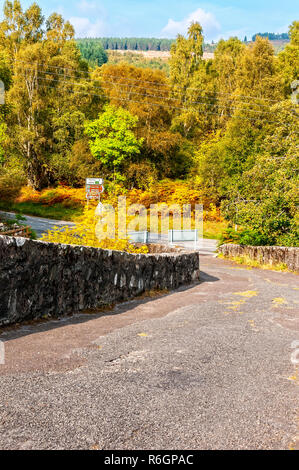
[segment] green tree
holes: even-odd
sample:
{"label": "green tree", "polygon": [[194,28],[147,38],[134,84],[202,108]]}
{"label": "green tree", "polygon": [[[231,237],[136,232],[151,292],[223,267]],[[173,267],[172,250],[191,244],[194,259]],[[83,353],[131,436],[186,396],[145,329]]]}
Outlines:
{"label": "green tree", "polygon": [[149,69],[150,68],[143,69],[126,64],[116,65],[105,64],[104,66],[95,70],[92,76],[95,80],[99,80],[102,87],[109,99],[111,104],[127,109],[130,113],[138,117],[138,133],[149,143],[152,128],[158,130],[164,130],[169,127],[171,110],[169,107],[169,88],[166,75],[162,71]]}
{"label": "green tree", "polygon": [[24,13],[24,40],[28,43],[34,43],[42,40],[43,36],[43,28],[44,18],[42,14],[41,8],[39,7],[37,3],[33,3]]}
{"label": "green tree", "polygon": [[241,57],[245,50],[245,45],[237,38],[231,38],[226,41],[220,40],[215,51],[214,65],[217,76],[216,80],[217,88],[217,97],[218,111],[220,115],[219,124],[226,123],[230,115],[234,110],[238,101],[234,97],[237,85],[237,72]]}
{"label": "green tree", "polygon": [[[83,132],[85,119],[94,117],[92,103],[100,104],[101,99],[94,96],[93,84],[87,78],[88,67],[81,59],[80,53],[73,39],[74,28],[59,15],[55,13],[50,16],[44,25],[44,18],[38,5],[34,3],[24,13],[18,1],[5,3],[4,19],[0,24],[0,42],[3,46],[3,55],[10,58],[10,62],[13,67],[13,78],[11,86],[6,95],[6,100],[9,111],[7,118],[9,141],[8,147],[11,155],[18,155],[25,169],[29,183],[36,189],[40,189],[54,182],[56,169],[58,160],[66,158],[67,151],[71,149],[78,134],[78,125],[81,124],[81,136]],[[68,127],[62,123],[69,118]],[[77,113],[84,116],[79,119]],[[2,64],[0,56],[0,69]]]}
{"label": "green tree", "polygon": [[220,144],[222,148],[224,171],[223,186],[222,191],[228,194],[233,181],[238,179],[243,172],[249,170],[255,162],[255,155],[259,154],[267,132],[267,123],[274,123],[277,119],[277,114],[272,108],[273,103],[280,100],[283,96],[283,92],[280,77],[276,65],[273,48],[267,39],[257,37],[255,43],[246,48],[241,55],[237,64],[236,77],[236,89],[234,95],[234,103],[232,111],[232,118],[228,121],[225,132]]}
{"label": "green tree", "polygon": [[276,123],[268,123],[264,141],[255,157],[253,166],[243,173],[230,187],[229,196],[223,203],[223,208],[229,219],[245,228],[241,241],[247,244],[263,244],[293,246],[299,246],[298,219],[298,161],[299,157],[297,137],[297,117],[289,111],[294,105],[290,102],[282,102],[272,107],[278,117]]}
{"label": "green tree", "polygon": [[6,91],[7,90],[8,90],[11,84],[12,80],[12,73],[9,62],[9,57],[7,51],[4,50],[0,50],[0,79],[3,83]]}
{"label": "green tree", "polygon": [[278,58],[280,69],[282,74],[285,87],[285,95],[288,96],[291,92],[290,84],[299,77],[299,21],[294,21],[289,29],[290,42],[283,51],[279,53]]}
{"label": "green tree", "polygon": [[10,126],[11,143],[19,154],[25,165],[29,183],[36,189],[40,189],[51,182],[51,170],[49,158],[54,144],[54,133],[56,125],[55,120],[78,102],[78,96],[72,95],[74,87],[69,71],[66,77],[60,76],[52,65],[59,63],[70,67],[71,62],[76,69],[80,66],[75,49],[65,48],[63,43],[59,44],[50,41],[45,41],[30,45],[24,44],[16,55],[16,64],[14,68],[14,82],[7,95],[7,102],[13,109],[9,120]]}
{"label": "green tree", "polygon": [[137,139],[134,134],[133,130],[137,126],[138,118],[132,115],[127,111],[121,108],[117,108],[112,105],[105,105],[103,113],[99,115],[98,119],[91,122],[87,122],[85,126],[85,130],[90,139],[90,148],[93,156],[101,161],[104,169],[109,172],[113,172],[113,179],[120,181],[124,180],[122,173],[125,167],[129,165],[140,153],[140,149],[142,145],[143,139]]}
{"label": "green tree", "polygon": [[203,60],[203,46],[204,40],[202,26],[197,22],[192,24],[189,28],[187,38],[179,34],[175,43],[171,46],[170,71],[170,82],[173,99],[178,101],[173,103],[177,108],[182,107],[181,112],[177,112],[173,119],[172,130],[176,132],[180,132],[183,136],[191,138],[200,137],[206,132],[210,131],[215,121],[215,74],[212,65],[212,61],[207,61]]}
{"label": "green tree", "polygon": [[[255,164],[256,156],[262,153],[263,145],[268,134],[273,132],[273,128],[277,119],[277,110],[272,107],[274,99],[278,100],[283,97],[281,82],[275,61],[273,49],[268,40],[257,37],[256,42],[247,48],[240,44],[238,40],[232,39],[226,42],[221,42],[216,53],[215,64],[218,75],[225,74],[225,67],[231,64],[232,78],[225,85],[229,98],[228,102],[222,101],[222,94],[218,100],[219,109],[229,108],[231,118],[226,116],[225,128],[220,132],[214,133],[200,145],[195,157],[196,168],[205,193],[207,198],[213,199],[217,202],[234,197],[233,194],[238,193],[243,173],[250,171]],[[218,81],[218,89],[221,89]],[[269,122],[272,127],[268,126]]]}
{"label": "green tree", "polygon": [[21,43],[24,36],[24,31],[25,19],[21,5],[19,0],[10,1],[6,0],[4,4],[3,9],[4,18],[0,25],[0,44],[2,48],[7,50],[12,58],[13,58],[17,51]]}
{"label": "green tree", "polygon": [[108,56],[101,43],[101,42],[90,40],[77,40],[77,44],[81,53],[81,56],[88,61],[89,65],[93,67],[99,67],[108,62]]}
{"label": "green tree", "polygon": [[257,102],[260,104],[266,104],[267,100],[278,100],[283,98],[281,80],[279,75],[273,48],[269,40],[257,36],[255,42],[246,48],[240,58],[236,74],[236,80],[237,94],[241,97],[254,97],[256,100],[248,100]]}
{"label": "green tree", "polygon": [[7,127],[6,125],[2,120],[0,116],[0,166],[4,164],[5,160],[5,154],[4,150],[3,145],[6,139],[6,135]]}
{"label": "green tree", "polygon": [[183,35],[178,35],[176,41],[171,47],[170,68],[170,79],[173,93],[177,96],[181,104],[186,103],[188,96],[188,88],[190,87],[193,80],[194,73],[200,70],[204,64],[202,59],[203,55],[203,31],[201,25],[198,23],[194,23],[189,27],[187,39]]}

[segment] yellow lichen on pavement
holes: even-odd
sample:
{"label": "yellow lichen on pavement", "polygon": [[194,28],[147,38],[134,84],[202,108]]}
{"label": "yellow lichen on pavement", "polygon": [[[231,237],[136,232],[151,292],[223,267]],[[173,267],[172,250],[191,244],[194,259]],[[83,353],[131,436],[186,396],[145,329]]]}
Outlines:
{"label": "yellow lichen on pavement", "polygon": [[289,303],[283,298],[276,298],[272,300],[272,303],[276,305],[286,305]]}
{"label": "yellow lichen on pavement", "polygon": [[248,321],[250,325],[250,326],[253,331],[258,332],[259,330],[256,325],[254,320],[250,320]]}
{"label": "yellow lichen on pavement", "polygon": [[258,295],[258,291],[246,291],[244,292],[237,292],[233,293],[233,295],[243,297],[245,297],[245,299],[241,299],[236,301],[230,301],[228,302],[220,301],[220,303],[224,303],[228,305],[226,308],[228,309],[223,313],[227,314],[233,313],[228,310],[231,310],[237,313],[241,314],[245,313],[238,310],[240,306],[244,305],[246,303],[247,299],[249,299]]}
{"label": "yellow lichen on pavement", "polygon": [[225,311],[225,314],[229,314],[233,312],[227,311],[230,310],[231,310],[239,314],[243,314],[245,312],[241,312],[238,310],[240,306],[245,304],[246,302],[246,300],[242,300],[244,299],[238,301],[234,301],[226,302],[227,305],[230,305],[226,307],[228,310]]}
{"label": "yellow lichen on pavement", "polygon": [[244,292],[239,292],[233,293],[233,295],[242,296],[247,298],[251,298],[257,296],[258,294],[258,292],[256,291],[246,291]]}
{"label": "yellow lichen on pavement", "polygon": [[245,300],[240,300],[242,301],[235,301],[230,303],[231,307],[226,307],[231,310],[238,310],[239,306],[244,304],[245,302]]}

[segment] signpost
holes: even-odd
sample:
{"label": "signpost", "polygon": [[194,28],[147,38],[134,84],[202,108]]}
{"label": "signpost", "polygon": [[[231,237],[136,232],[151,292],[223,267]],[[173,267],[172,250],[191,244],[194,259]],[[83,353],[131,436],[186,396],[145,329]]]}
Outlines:
{"label": "signpost", "polygon": [[99,178],[87,178],[86,181],[86,198],[88,202],[93,199],[98,200],[100,200],[100,196],[103,192],[104,190],[103,179]]}

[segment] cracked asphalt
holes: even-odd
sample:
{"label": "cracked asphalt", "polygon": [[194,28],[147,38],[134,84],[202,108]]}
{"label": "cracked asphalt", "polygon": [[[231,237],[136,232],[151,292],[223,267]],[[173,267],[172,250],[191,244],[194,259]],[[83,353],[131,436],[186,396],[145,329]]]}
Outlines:
{"label": "cracked asphalt", "polygon": [[0,331],[0,340],[5,341],[6,365],[0,365],[0,449],[151,449],[298,449],[299,385],[298,365],[291,362],[294,342],[299,340],[298,275],[241,267],[231,262],[207,256],[201,259],[202,283],[155,298],[142,298],[116,306],[113,310],[94,314],[82,314],[42,323],[28,324]]}

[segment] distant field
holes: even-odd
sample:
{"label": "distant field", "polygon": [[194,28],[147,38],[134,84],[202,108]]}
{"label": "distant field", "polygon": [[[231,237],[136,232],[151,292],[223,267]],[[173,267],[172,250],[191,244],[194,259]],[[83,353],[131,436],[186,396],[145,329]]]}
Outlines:
{"label": "distant field", "polygon": [[272,40],[270,41],[274,48],[276,54],[283,50],[290,41],[288,40]]}
{"label": "distant field", "polygon": [[[142,55],[147,59],[150,60],[156,58],[162,59],[167,61],[170,57],[170,51],[152,51],[132,50],[124,50],[110,51],[110,50],[107,52],[116,52],[122,54],[131,53],[135,54]],[[215,58],[214,57],[214,53],[204,52],[203,57],[206,60]]]}
{"label": "distant field", "polygon": [[[160,59],[164,61],[168,61],[170,57],[170,51],[157,51],[149,50],[145,51],[141,50],[131,50],[127,49],[125,50],[120,49],[116,50],[108,50],[107,53],[116,53],[120,54],[125,55],[129,53],[138,55],[142,55],[146,60]],[[288,40],[272,40],[271,43],[272,44],[276,54],[283,50],[289,42]],[[214,59],[214,52],[203,52],[203,59],[205,60]]]}

